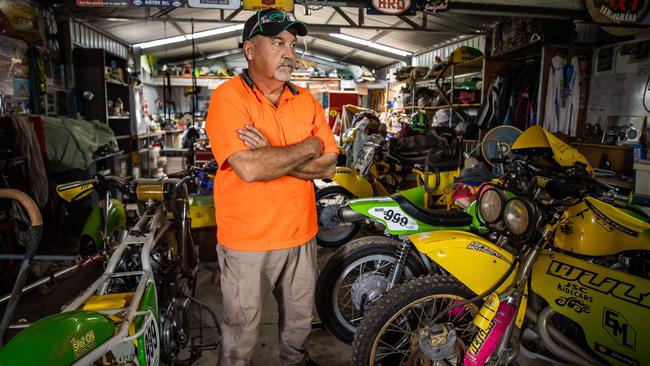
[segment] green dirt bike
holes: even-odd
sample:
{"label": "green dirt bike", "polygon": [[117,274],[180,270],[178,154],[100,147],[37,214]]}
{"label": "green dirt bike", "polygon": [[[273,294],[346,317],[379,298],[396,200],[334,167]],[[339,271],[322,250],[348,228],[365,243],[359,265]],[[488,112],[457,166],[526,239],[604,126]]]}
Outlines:
{"label": "green dirt bike", "polygon": [[410,188],[401,184],[408,172],[416,176],[416,185],[424,187],[427,192],[427,200],[425,207],[438,206],[448,207],[448,189],[453,185],[454,179],[460,175],[461,157],[461,149],[459,144],[452,144],[413,153],[403,153],[396,157],[390,154],[390,143],[385,140],[378,143],[370,141],[365,143],[352,167],[337,167],[335,175],[331,180],[334,184],[325,186],[316,190],[316,200],[319,230],[317,236],[318,245],[325,247],[336,248],[346,243],[354,237],[361,227],[361,223],[339,220],[338,209],[352,199],[387,196],[396,192],[402,188]]}
{"label": "green dirt bike", "polygon": [[[160,363],[192,363],[200,357],[203,350],[215,349],[220,339],[220,330],[216,315],[208,306],[193,298],[196,283],[197,261],[191,239],[188,196],[186,183],[192,178],[155,180],[138,180],[128,183],[118,177],[102,177],[113,184],[125,195],[136,199],[142,212],[139,221],[104,251],[109,258],[104,273],[87,289],[67,305],[62,312],[20,327],[24,328],[0,350],[0,365],[60,365],[123,364],[156,365]],[[216,332],[212,341],[205,341],[204,324],[194,324],[204,311],[212,321]],[[59,190],[77,190],[81,187],[94,187],[99,183],[97,179],[60,186]]]}
{"label": "green dirt bike", "polygon": [[358,323],[362,319],[366,306],[380,297],[390,289],[405,279],[436,272],[437,266],[405,240],[406,235],[432,231],[453,229],[469,231],[481,234],[487,234],[487,229],[479,222],[474,202],[464,212],[459,210],[425,209],[426,190],[422,185],[387,197],[364,198],[352,200],[338,210],[340,222],[363,223],[374,223],[385,228],[386,236],[371,236],[359,238],[344,245],[331,256],[321,271],[317,280],[316,293],[316,308],[320,319],[325,328],[343,342],[351,343]]}

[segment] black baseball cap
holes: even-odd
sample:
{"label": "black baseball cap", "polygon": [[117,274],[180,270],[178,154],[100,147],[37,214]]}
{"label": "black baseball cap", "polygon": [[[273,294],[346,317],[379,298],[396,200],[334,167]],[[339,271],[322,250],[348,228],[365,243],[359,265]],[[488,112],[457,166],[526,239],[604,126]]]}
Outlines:
{"label": "black baseball cap", "polygon": [[295,19],[291,14],[275,8],[267,8],[269,9],[259,10],[246,21],[243,30],[243,41],[249,40],[256,35],[274,36],[290,28],[294,28],[299,36],[304,36],[308,33],[306,24]]}

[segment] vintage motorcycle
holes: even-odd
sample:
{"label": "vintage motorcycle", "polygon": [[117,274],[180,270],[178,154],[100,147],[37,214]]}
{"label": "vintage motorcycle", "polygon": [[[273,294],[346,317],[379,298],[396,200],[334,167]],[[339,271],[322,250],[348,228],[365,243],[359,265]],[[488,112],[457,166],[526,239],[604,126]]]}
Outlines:
{"label": "vintage motorcycle", "polygon": [[[437,206],[447,206],[449,188],[460,174],[460,145],[454,144],[435,149],[417,153],[413,156],[399,158],[392,156],[389,152],[389,142],[385,140],[379,141],[371,140],[365,143],[352,167],[337,167],[333,179],[334,185],[328,185],[316,190],[316,199],[319,229],[317,237],[318,244],[325,247],[338,247],[352,239],[361,227],[361,223],[352,221],[341,221],[338,215],[338,209],[354,198],[364,198],[386,196],[397,192],[407,172],[412,171],[416,177],[416,185],[423,186],[429,195],[424,207]],[[411,169],[403,165],[403,159],[409,159],[412,168],[418,160],[420,163],[436,157],[436,163],[426,164],[421,168],[415,167]]]}
{"label": "vintage motorcycle", "polygon": [[[0,350],[0,364],[14,365],[31,364],[66,365],[115,364],[136,363],[142,365],[156,365],[160,363],[192,363],[200,357],[203,350],[215,349],[220,339],[220,330],[216,315],[212,309],[193,297],[197,268],[196,255],[191,241],[188,194],[186,183],[193,178],[125,181],[118,177],[108,176],[99,178],[111,182],[125,195],[136,199],[143,213],[136,224],[125,232],[114,245],[104,249],[109,259],[104,272],[93,284],[64,308],[62,312],[19,327],[24,328]],[[58,191],[70,191],[71,196],[75,197],[97,185],[98,179],[58,186]],[[195,323],[204,311],[214,324],[215,333],[213,339],[206,340],[205,325]]]}
{"label": "vintage motorcycle", "polygon": [[[449,274],[417,278],[395,288],[372,304],[359,326],[353,345],[353,365],[483,365],[487,363],[508,364],[516,359],[521,364],[527,364],[531,358],[554,359],[576,365],[650,365],[650,351],[643,345],[650,335],[646,320],[650,314],[650,226],[647,216],[633,207],[611,199],[591,177],[583,165],[577,164],[566,177],[549,179],[540,177],[530,180],[528,194],[507,197],[509,188],[495,187],[481,193],[478,204],[481,217],[491,227],[502,232],[506,239],[495,244],[471,233],[456,231],[417,234],[409,237],[414,245]],[[540,172],[539,167],[526,166],[534,172]]]}
{"label": "vintage motorcycle", "polygon": [[339,248],[328,260],[320,272],[316,288],[316,309],[323,325],[342,342],[351,343],[358,323],[362,318],[367,305],[380,297],[391,288],[407,279],[436,271],[437,267],[424,255],[416,250],[406,239],[407,235],[424,232],[451,229],[472,231],[476,233],[487,234],[487,229],[481,224],[476,215],[475,203],[470,204],[465,210],[426,209],[425,199],[428,195],[424,186],[418,186],[389,196],[351,200],[339,210],[340,220],[344,222],[369,222],[384,228],[386,236],[369,236],[356,239]]}

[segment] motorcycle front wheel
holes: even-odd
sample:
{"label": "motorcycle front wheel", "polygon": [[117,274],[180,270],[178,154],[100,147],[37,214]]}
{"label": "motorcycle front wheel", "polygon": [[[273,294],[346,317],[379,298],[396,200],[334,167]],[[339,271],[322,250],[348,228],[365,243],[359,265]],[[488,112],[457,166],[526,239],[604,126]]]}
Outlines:
{"label": "motorcycle front wheel", "polygon": [[[348,344],[352,342],[358,322],[363,318],[366,306],[380,297],[386,292],[388,284],[388,276],[392,265],[396,260],[396,252],[399,241],[389,237],[371,236],[356,239],[338,249],[330,258],[321,271],[317,279],[315,304],[319,318],[324,327],[338,339]],[[417,256],[411,251],[407,259],[406,265],[402,274],[402,279],[415,277],[427,273]]]}
{"label": "motorcycle front wheel", "polygon": [[338,247],[347,242],[354,237],[360,228],[360,223],[343,222],[338,219],[338,209],[354,197],[351,193],[341,186],[326,186],[316,191],[316,200],[318,224],[317,244],[324,247],[334,248]]}
{"label": "motorcycle front wheel", "polygon": [[[353,344],[352,366],[435,365],[420,349],[418,331],[428,325],[442,311],[457,303],[475,296],[472,291],[452,277],[431,275],[411,280],[395,288],[371,305],[366,315],[359,325]],[[470,304],[463,307],[454,309],[440,319],[438,323],[451,323],[456,331],[458,338],[462,343],[453,358],[445,360],[443,365],[462,365],[463,351],[471,342],[478,330],[472,321],[479,308],[480,304]]]}

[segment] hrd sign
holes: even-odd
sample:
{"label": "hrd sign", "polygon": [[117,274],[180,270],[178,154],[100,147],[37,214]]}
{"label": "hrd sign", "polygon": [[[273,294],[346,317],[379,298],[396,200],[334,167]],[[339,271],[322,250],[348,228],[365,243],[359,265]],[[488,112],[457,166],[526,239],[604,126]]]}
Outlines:
{"label": "hrd sign", "polygon": [[386,14],[393,15],[397,15],[405,13],[411,10],[411,0],[372,0],[372,5],[374,9],[381,13]]}

